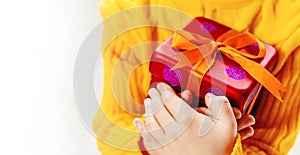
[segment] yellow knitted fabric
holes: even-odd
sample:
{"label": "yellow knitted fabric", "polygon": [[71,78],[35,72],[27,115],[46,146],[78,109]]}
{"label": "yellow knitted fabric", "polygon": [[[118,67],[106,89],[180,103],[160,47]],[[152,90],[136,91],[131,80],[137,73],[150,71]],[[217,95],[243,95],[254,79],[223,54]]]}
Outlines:
{"label": "yellow knitted fabric", "polygon": [[[300,123],[300,83],[298,79],[300,72],[300,1],[294,0],[253,0],[251,1],[241,0],[130,0],[102,0],[100,6],[100,10],[104,20],[108,19],[120,11],[135,7],[152,5],[169,7],[183,12],[192,17],[203,16],[240,31],[249,31],[263,41],[274,46],[279,53],[279,61],[273,73],[289,90],[281,95],[285,102],[281,103],[266,91],[264,91],[255,115],[256,120],[255,131],[255,135],[241,143],[239,136],[234,147],[232,154],[287,154],[289,150],[293,145],[299,131]],[[164,16],[164,12],[161,12],[159,18],[155,17],[155,12],[150,9],[133,15],[129,12],[121,14],[122,18],[113,24],[104,24],[103,40],[110,44],[104,48],[103,56],[104,64],[104,90],[101,105],[93,121],[93,128],[98,138],[97,142],[99,149],[102,154],[141,154],[137,144],[139,136],[135,128],[131,123],[133,118],[138,117],[143,113],[142,107],[137,106],[143,103],[143,100],[147,97],[147,93],[150,81],[150,74],[148,70],[149,64],[145,60],[150,58],[153,46],[148,44],[141,44],[150,41],[157,41],[161,42],[168,38],[172,34],[172,30],[161,27],[155,27],[155,25],[160,25],[170,21],[172,28],[179,28],[188,22],[184,19],[177,25],[178,21],[173,23],[173,16]],[[115,30],[123,26],[130,26],[131,22],[136,22],[140,20],[153,26],[137,27],[123,32],[111,41],[105,39],[110,37]],[[141,64],[136,66],[133,64]]]}

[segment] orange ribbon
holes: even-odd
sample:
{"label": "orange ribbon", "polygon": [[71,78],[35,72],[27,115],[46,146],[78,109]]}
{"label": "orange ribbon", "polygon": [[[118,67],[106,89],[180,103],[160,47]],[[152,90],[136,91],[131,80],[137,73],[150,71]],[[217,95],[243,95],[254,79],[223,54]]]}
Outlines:
{"label": "orange ribbon", "polygon": [[[175,32],[172,42],[172,47],[183,51],[172,56],[179,59],[178,63],[171,69],[175,69],[186,66],[190,64],[194,64],[193,69],[200,75],[199,79],[201,80],[205,74],[213,64],[216,58],[217,54],[217,49],[224,55],[237,63],[257,81],[262,85],[273,95],[279,100],[283,102],[280,95],[279,90],[283,91],[287,90],[273,75],[262,66],[258,63],[250,59],[264,58],[266,50],[264,46],[256,37],[249,33],[243,33],[233,30],[229,30],[220,36],[218,37],[216,41],[200,35],[183,30],[179,30]],[[248,54],[239,50],[245,47],[255,43],[259,44],[258,45],[260,50],[257,55]]]}

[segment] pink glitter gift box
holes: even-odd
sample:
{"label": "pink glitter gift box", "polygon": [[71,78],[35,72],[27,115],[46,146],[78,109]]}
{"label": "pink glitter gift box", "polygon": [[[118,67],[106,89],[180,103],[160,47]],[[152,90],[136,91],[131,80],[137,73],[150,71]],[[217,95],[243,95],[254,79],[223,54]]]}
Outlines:
{"label": "pink glitter gift box", "polygon": [[[172,36],[159,46],[156,49],[152,56],[149,70],[152,74],[151,86],[155,85],[158,82],[166,82],[178,93],[186,89],[188,89],[192,91],[195,97],[199,98],[195,106],[199,106],[204,105],[204,98],[206,93],[210,92],[216,95],[225,95],[229,100],[232,106],[239,108],[244,113],[249,113],[254,103],[254,98],[259,92],[260,88],[260,84],[254,79],[238,64],[222,54],[218,54],[216,59],[213,65],[203,77],[200,84],[191,84],[191,78],[190,74],[193,74],[195,78],[199,77],[198,72],[191,72],[194,64],[176,69],[172,70],[171,69],[178,61],[171,56],[181,51],[179,51],[171,46],[173,36]],[[230,29],[230,28],[210,20],[202,17],[198,17],[193,20],[184,27],[183,30],[198,34],[210,35],[215,40],[221,35]],[[277,62],[277,53],[273,47],[264,43],[266,50],[266,54],[264,58],[255,61],[270,71],[274,68]],[[259,52],[259,45],[256,43],[239,50],[247,53],[255,55]],[[195,87],[199,87],[201,88],[193,88]]]}

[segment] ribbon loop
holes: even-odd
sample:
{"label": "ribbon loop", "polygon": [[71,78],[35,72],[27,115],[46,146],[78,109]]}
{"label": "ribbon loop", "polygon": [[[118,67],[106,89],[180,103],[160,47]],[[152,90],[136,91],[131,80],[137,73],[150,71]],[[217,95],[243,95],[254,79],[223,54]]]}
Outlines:
{"label": "ribbon loop", "polygon": [[[224,55],[237,63],[257,81],[262,85],[273,95],[279,100],[283,102],[280,95],[279,90],[283,91],[287,90],[275,77],[262,66],[251,59],[264,58],[266,53],[266,50],[263,44],[256,37],[249,33],[243,33],[233,30],[229,30],[218,37],[216,41],[212,40],[207,37],[203,36],[183,30],[175,31],[172,42],[172,47],[183,51],[172,56],[179,60],[177,64],[176,63],[172,69],[180,68],[190,64],[194,65],[193,69],[195,69],[201,75],[200,79],[202,79],[205,74],[209,69],[212,65],[215,60],[217,52],[216,48]],[[250,54],[239,50],[241,49],[256,43],[258,45],[259,51],[257,55]],[[204,65],[205,61],[207,65]]]}

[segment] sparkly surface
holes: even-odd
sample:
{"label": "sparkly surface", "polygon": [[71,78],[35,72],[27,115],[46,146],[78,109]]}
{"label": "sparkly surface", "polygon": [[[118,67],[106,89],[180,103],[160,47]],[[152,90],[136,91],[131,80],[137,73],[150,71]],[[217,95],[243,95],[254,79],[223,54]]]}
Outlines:
{"label": "sparkly surface", "polygon": [[216,31],[216,27],[212,24],[208,22],[202,22],[199,27],[201,31],[207,32],[206,31],[210,33]]}
{"label": "sparkly surface", "polygon": [[218,88],[214,87],[210,87],[212,88],[208,88],[206,92],[207,93],[212,93],[218,96],[224,96],[225,95],[223,91]]}
{"label": "sparkly surface", "polygon": [[175,70],[171,70],[172,67],[168,66],[166,67],[165,67],[163,71],[163,75],[165,80],[170,83],[171,86],[178,86],[182,80],[182,76],[180,70],[176,69]]}
{"label": "sparkly surface", "polygon": [[227,75],[228,76],[233,79],[236,80],[241,80],[245,78],[246,77],[246,73],[243,69],[235,67],[229,66],[227,67],[226,67],[225,71]]}

